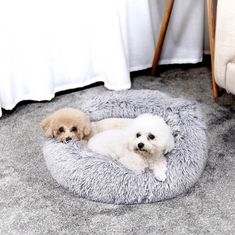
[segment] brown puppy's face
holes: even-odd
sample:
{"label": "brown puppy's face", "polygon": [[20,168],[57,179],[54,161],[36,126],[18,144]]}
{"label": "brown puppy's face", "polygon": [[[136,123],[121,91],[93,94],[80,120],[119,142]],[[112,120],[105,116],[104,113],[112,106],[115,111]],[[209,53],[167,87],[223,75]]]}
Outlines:
{"label": "brown puppy's face", "polygon": [[77,140],[81,140],[83,139],[90,134],[91,128],[90,120],[89,119],[86,114],[78,110],[70,108],[65,108],[57,111],[48,117],[43,120],[41,124],[42,127],[46,136],[54,138],[61,142],[66,143],[73,139]]}

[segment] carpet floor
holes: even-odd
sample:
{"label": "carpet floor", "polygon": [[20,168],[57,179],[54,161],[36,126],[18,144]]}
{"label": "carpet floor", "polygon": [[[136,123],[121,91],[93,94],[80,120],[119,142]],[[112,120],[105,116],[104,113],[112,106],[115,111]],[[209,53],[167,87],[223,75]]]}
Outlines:
{"label": "carpet floor", "polygon": [[200,105],[208,127],[209,157],[204,173],[196,185],[185,194],[173,199],[151,204],[127,205],[113,205],[94,202],[79,198],[59,186],[51,177],[45,165],[42,153],[43,134],[39,124],[42,118],[54,111],[65,106],[71,106],[72,102],[82,103],[92,95],[105,93],[106,89],[101,85],[84,89],[80,89],[57,95],[51,102],[34,102],[18,105],[12,113],[5,112],[0,121],[0,234],[112,234],[224,234],[235,234],[235,112],[233,107],[234,97],[230,96],[217,102],[213,99],[210,82],[210,71],[208,67],[202,66],[187,68],[173,68],[162,70],[157,77],[145,76],[137,76],[133,78],[132,89],[144,89],[159,90],[169,94],[174,97],[183,97],[190,100],[197,100]]}

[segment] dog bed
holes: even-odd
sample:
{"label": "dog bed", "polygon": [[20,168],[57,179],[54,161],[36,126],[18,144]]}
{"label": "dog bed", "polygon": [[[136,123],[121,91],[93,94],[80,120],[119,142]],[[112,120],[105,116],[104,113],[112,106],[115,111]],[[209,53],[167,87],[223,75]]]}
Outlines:
{"label": "dog bed", "polygon": [[136,174],[126,168],[117,161],[90,151],[80,141],[73,141],[67,144],[59,143],[52,139],[45,141],[43,151],[47,166],[52,176],[59,184],[80,197],[96,201],[107,203],[124,204],[147,203],[154,202],[174,197],[187,191],[199,178],[204,168],[207,157],[207,147],[206,128],[196,103],[177,98],[172,98],[167,95],[157,91],[143,90],[130,90],[132,91],[112,92],[108,92],[103,95],[92,97],[86,102],[79,106],[74,103],[73,107],[85,111],[91,118],[91,120],[98,120],[106,118],[115,117],[134,118],[140,114],[145,113],[151,113],[161,115],[167,123],[172,129],[175,140],[175,149],[167,155],[167,180],[164,182],[157,181],[152,172],[147,169],[143,174]]}

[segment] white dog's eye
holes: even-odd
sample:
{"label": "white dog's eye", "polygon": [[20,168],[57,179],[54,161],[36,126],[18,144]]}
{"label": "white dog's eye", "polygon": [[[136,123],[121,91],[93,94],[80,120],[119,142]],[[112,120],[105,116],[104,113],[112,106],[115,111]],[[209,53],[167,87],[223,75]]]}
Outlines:
{"label": "white dog's eye", "polygon": [[151,141],[152,140],[156,138],[155,137],[153,134],[149,134],[148,137]]}
{"label": "white dog's eye", "polygon": [[136,135],[137,138],[141,136],[140,132],[139,134],[138,132]]}

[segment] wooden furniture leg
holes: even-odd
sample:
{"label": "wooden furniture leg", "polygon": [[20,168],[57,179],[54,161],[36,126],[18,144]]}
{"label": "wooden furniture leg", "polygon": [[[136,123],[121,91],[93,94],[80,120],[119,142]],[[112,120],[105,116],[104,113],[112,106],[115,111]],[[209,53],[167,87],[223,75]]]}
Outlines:
{"label": "wooden furniture leg", "polygon": [[170,18],[174,3],[174,0],[167,0],[165,11],[161,28],[160,33],[157,44],[155,51],[154,57],[152,65],[152,69],[151,74],[154,75],[160,58],[162,48],[164,41],[168,26]]}
{"label": "wooden furniture leg", "polygon": [[210,44],[211,62],[211,75],[212,83],[213,95],[214,97],[218,97],[218,87],[215,81],[214,72],[214,59],[215,41],[215,34],[216,16],[216,0],[207,0],[208,16],[209,37]]}

